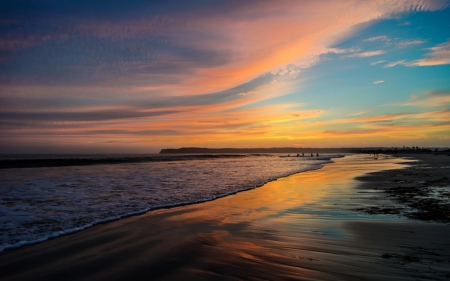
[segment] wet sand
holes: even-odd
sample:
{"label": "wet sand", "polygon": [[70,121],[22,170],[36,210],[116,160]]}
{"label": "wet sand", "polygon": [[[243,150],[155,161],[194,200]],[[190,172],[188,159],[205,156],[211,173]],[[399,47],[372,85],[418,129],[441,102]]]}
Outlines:
{"label": "wet sand", "polygon": [[[154,211],[146,214],[96,226],[78,233],[61,237],[38,244],[0,253],[0,279],[5,280],[449,280],[450,273],[450,225],[445,223],[427,222],[409,219],[400,214],[369,213],[361,209],[386,204],[405,205],[386,195],[385,190],[377,188],[396,180],[398,170],[406,160],[384,156],[375,158],[365,155],[354,155],[339,159],[319,170],[302,173],[274,181],[259,188],[205,203]],[[384,176],[391,171],[395,175],[388,180]],[[434,163],[436,159],[425,160]],[[378,173],[381,169],[390,171]]]}

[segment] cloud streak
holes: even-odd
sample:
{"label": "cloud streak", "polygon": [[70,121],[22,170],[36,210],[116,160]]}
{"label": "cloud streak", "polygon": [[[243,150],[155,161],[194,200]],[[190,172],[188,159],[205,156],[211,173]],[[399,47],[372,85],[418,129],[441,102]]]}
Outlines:
{"label": "cloud streak", "polygon": [[383,66],[383,68],[389,68],[399,65],[404,65],[406,64],[406,60],[398,60],[400,61],[391,62]]}
{"label": "cloud streak", "polygon": [[369,51],[357,53],[348,56],[351,57],[358,57],[360,58],[369,57],[381,55],[386,53],[386,51],[382,50],[379,50],[375,51]]}
{"label": "cloud streak", "polygon": [[403,103],[399,105],[403,106],[408,106],[431,107],[436,107],[445,106],[450,104],[450,91],[435,90],[433,91],[427,91],[423,94],[419,95],[413,95],[410,102]]}
{"label": "cloud streak", "polygon": [[373,37],[362,40],[365,42],[373,42],[380,41],[384,42],[391,41],[391,39],[390,39],[386,36],[375,36],[377,37]]}
{"label": "cloud streak", "polygon": [[[410,66],[408,67],[415,66],[427,66],[446,65],[450,64],[450,40],[444,43],[425,49],[432,51],[425,55],[425,58],[420,59],[416,60],[410,61],[405,60],[405,59],[389,63],[384,66],[384,68],[388,68],[393,67],[399,65]],[[418,40],[413,40],[411,41],[403,41],[399,43],[400,48],[404,48],[410,46],[424,43],[424,41]]]}
{"label": "cloud streak", "polygon": [[426,42],[427,41],[421,40],[415,39],[417,40],[403,40],[396,43],[396,44],[398,47],[399,48],[408,48],[406,47],[422,44]]}
{"label": "cloud streak", "polygon": [[426,55],[425,58],[406,63],[405,65],[410,66],[430,66],[450,64],[450,40],[448,41],[443,43],[435,46],[429,49],[431,52]]}

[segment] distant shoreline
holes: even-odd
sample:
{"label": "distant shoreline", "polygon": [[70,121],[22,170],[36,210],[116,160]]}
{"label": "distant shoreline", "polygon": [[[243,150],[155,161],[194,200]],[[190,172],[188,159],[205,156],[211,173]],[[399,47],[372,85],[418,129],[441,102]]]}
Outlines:
{"label": "distant shoreline", "polygon": [[162,149],[158,154],[177,154],[206,153],[214,154],[221,153],[242,153],[246,154],[263,153],[350,153],[352,149],[344,148],[299,148],[293,147],[271,148],[209,148],[187,147],[172,149]]}
{"label": "distant shoreline", "polygon": [[450,149],[440,151],[427,148],[411,147],[413,148],[407,147],[400,148],[392,147],[376,147],[354,148],[312,148],[290,147],[257,148],[211,148],[189,147],[184,147],[182,148],[175,148],[161,149],[160,154],[216,154],[221,153],[226,154],[230,153],[241,154],[268,153],[363,153],[396,154],[400,153],[417,154],[428,154],[432,153],[445,154],[450,154]]}
{"label": "distant shoreline", "polygon": [[395,148],[378,147],[356,148],[304,148],[292,147],[258,148],[212,148],[185,147],[173,149],[162,149],[158,154],[146,155],[138,154],[134,156],[130,154],[125,155],[121,154],[115,155],[110,154],[68,155],[61,157],[61,155],[36,155],[36,158],[30,158],[4,159],[0,160],[0,169],[23,168],[58,167],[111,164],[139,163],[190,160],[197,160],[217,158],[223,158],[244,157],[248,155],[273,154],[283,154],[286,156],[295,156],[298,154],[305,154],[307,157],[310,153],[315,154],[335,153],[374,154],[400,155],[407,154],[425,154],[446,155],[450,156],[450,149],[441,150],[439,151],[426,148],[410,148],[408,147],[399,149]]}

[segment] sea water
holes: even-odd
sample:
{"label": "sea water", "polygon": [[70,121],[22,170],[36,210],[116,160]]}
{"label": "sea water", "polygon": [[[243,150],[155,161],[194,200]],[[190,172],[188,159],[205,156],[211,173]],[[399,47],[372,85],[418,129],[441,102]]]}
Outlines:
{"label": "sea water", "polygon": [[[261,186],[270,181],[296,173],[318,169],[339,155],[323,155],[319,157],[283,157],[273,154],[265,155],[239,155],[239,157],[222,157],[218,155],[207,158],[193,155],[186,158],[167,155],[150,155],[147,162],[74,166],[0,169],[0,250],[36,243],[51,238],[85,229],[96,224],[146,212],[154,209],[203,202]],[[78,156],[78,158],[94,159],[106,156]],[[54,159],[54,156],[39,156],[39,159]],[[73,159],[73,156],[58,156],[59,159]],[[24,161],[38,156],[23,156]],[[127,162],[135,156],[126,156]],[[3,156],[0,160],[15,158]]]}

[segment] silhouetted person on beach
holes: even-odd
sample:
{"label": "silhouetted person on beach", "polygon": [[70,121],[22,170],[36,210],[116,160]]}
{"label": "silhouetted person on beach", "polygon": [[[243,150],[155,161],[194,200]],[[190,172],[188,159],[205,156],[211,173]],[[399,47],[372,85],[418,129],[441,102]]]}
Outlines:
{"label": "silhouetted person on beach", "polygon": [[311,152],[311,157],[313,157],[313,154]]}
{"label": "silhouetted person on beach", "polygon": [[297,154],[297,157],[299,157],[299,154]]}
{"label": "silhouetted person on beach", "polygon": [[319,154],[317,152],[316,157],[319,157]]}
{"label": "silhouetted person on beach", "polygon": [[304,153],[302,153],[302,157],[304,157]]}

